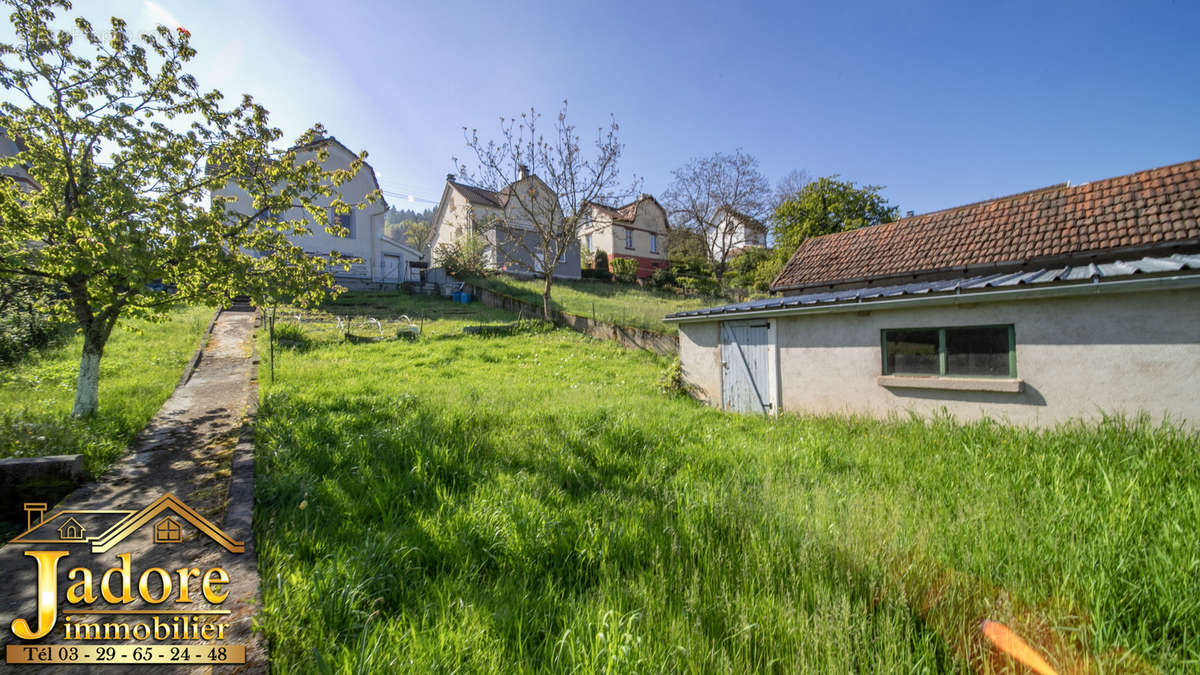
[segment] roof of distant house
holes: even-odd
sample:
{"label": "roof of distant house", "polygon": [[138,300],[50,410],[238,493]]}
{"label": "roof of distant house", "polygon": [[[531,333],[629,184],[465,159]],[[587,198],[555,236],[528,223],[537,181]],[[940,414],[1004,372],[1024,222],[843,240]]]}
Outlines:
{"label": "roof of distant house", "polygon": [[474,186],[448,179],[448,183],[464,195],[469,202],[482,205],[499,208],[503,208],[503,199],[500,193],[480,187]]}
{"label": "roof of distant house", "polygon": [[896,282],[921,278],[945,278],[1115,259],[1135,253],[1159,253],[1200,249],[1200,159],[1075,186],[1063,184],[902,219],[895,222],[812,238],[801,245],[772,285],[774,291]]}
{"label": "roof of distant house", "polygon": [[641,194],[638,198],[631,202],[622,206],[616,207],[611,206],[595,201],[589,201],[588,204],[610,215],[615,220],[626,222],[632,222],[636,219],[638,209],[643,202],[652,202],[662,208],[662,207],[652,195],[646,194]]}
{"label": "roof of distant house", "polygon": [[758,219],[742,212],[729,206],[723,206],[718,209],[718,213],[725,212],[744,227],[762,232],[766,231],[765,225]]}

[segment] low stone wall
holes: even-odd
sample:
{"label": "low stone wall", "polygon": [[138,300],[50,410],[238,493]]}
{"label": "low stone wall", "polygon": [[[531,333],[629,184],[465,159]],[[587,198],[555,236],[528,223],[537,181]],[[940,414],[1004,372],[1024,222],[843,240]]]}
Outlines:
{"label": "low stone wall", "polygon": [[[678,336],[644,329],[607,323],[565,312],[555,311],[552,315],[553,321],[557,324],[599,339],[610,340],[630,349],[640,349],[666,356],[675,356],[678,352]],[[490,307],[503,309],[528,318],[541,318],[542,314],[540,307],[524,301],[484,288],[468,284],[464,288],[477,300]]]}
{"label": "low stone wall", "polygon": [[24,457],[0,459],[0,522],[25,525],[26,521],[22,506],[24,502],[43,502],[52,505],[75,489],[83,477],[82,454],[39,457]]}

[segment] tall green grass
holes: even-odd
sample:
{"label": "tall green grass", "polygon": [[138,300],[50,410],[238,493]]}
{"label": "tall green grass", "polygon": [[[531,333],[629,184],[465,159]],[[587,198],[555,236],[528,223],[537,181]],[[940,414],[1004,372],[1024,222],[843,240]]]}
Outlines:
{"label": "tall green grass", "polygon": [[[552,305],[558,310],[610,323],[647,329],[670,334],[677,332],[677,325],[662,322],[663,317],[674,312],[728,304],[728,300],[721,298],[684,296],[668,291],[625,284],[591,280],[574,281],[556,280],[552,288]],[[523,281],[501,276],[475,279],[470,282],[530,303],[540,310],[542,301],[543,280]]]}
{"label": "tall green grass", "polygon": [[0,457],[83,454],[85,470],[90,476],[99,473],[121,454],[135,435],[147,424],[173,390],[188,359],[192,356],[214,309],[194,306],[174,312],[166,322],[157,323],[140,320],[121,321],[113,332],[100,364],[100,411],[87,421],[70,418],[82,345],[79,334],[29,353],[17,363],[0,367]]}
{"label": "tall green grass", "polygon": [[[666,361],[563,331],[498,338],[463,336],[460,314],[430,321],[422,341],[349,344],[331,339],[282,356],[275,385],[264,387],[257,431],[256,527],[264,601],[262,617],[276,671],[673,672],[946,672],[967,666],[924,605],[898,589],[913,555],[933,560],[937,569],[1001,589],[999,605],[989,596],[991,618],[1006,618],[1007,604],[1034,607],[1050,624],[1070,629],[1085,657],[1112,662],[1113,650],[1172,671],[1200,667],[1200,555],[1193,529],[1200,520],[1200,456],[1197,435],[1135,419],[1033,432],[988,422],[964,425],[945,419],[756,418],[727,415],[658,389]],[[970,629],[983,616],[951,617]]]}

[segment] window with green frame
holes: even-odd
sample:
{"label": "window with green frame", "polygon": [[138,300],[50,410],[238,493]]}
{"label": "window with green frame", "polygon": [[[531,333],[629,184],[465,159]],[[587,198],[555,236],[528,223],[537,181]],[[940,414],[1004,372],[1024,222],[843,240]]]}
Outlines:
{"label": "window with green frame", "polygon": [[885,329],[881,331],[882,367],[884,375],[911,375],[965,377],[1016,377],[1015,338],[1014,325],[998,325],[900,329]]}

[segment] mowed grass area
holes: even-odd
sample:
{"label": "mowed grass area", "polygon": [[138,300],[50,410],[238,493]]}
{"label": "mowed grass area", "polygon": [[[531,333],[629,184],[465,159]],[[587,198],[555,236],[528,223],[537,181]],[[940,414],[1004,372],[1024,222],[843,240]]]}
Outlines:
{"label": "mowed grass area", "polygon": [[[661,318],[674,312],[729,304],[729,300],[721,298],[686,296],[667,291],[624,284],[594,280],[556,280],[551,291],[552,304],[561,311],[621,325],[638,327],[670,334],[677,333],[677,325],[664,323]],[[494,276],[481,279],[472,279],[471,283],[532,303],[540,309],[542,300],[543,280],[524,281],[504,276]]]}
{"label": "mowed grass area", "polygon": [[167,321],[158,323],[141,320],[124,320],[115,328],[100,363],[99,412],[87,421],[70,418],[83,339],[77,334],[29,354],[16,364],[0,367],[0,457],[83,454],[86,473],[96,476],[121,454],[135,435],[147,424],[176,386],[184,367],[198,345],[201,336],[216,309],[191,306],[172,313]]}
{"label": "mowed grass area", "polygon": [[[430,298],[357,297],[327,310],[334,315],[365,306],[430,316],[422,341],[350,344],[305,321],[311,344],[282,352],[273,387],[264,380],[256,437],[256,530],[264,603],[262,616],[275,672],[680,672],[962,672],[978,654],[980,618],[993,618],[1017,629],[1065,671],[1073,659],[1110,673],[1156,667],[1171,671],[1200,668],[1200,553],[1194,531],[1200,519],[1200,456],[1197,435],[1133,420],[1032,432],[989,423],[789,417],[778,420],[722,414],[658,386],[665,361],[565,331],[486,338],[460,334],[476,309]],[[505,318],[484,309],[482,320]]]}

